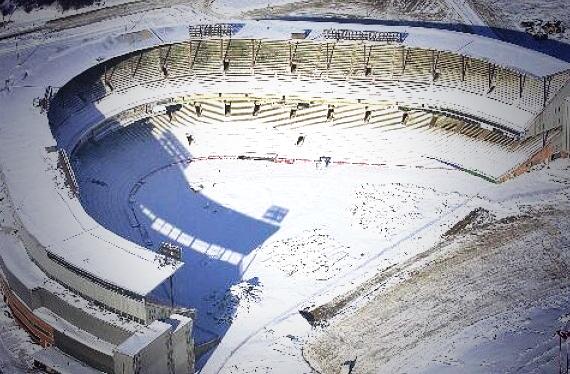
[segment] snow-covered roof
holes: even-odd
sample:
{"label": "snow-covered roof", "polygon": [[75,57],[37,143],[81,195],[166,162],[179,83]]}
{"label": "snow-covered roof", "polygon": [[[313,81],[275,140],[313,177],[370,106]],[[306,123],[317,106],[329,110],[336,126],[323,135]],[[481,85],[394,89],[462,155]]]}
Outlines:
{"label": "snow-covered roof", "polygon": [[26,250],[18,240],[13,236],[0,232],[0,256],[4,264],[9,271],[17,276],[19,281],[23,283],[30,290],[41,286],[46,279],[46,275],[38,268],[34,266],[30,266],[32,263],[27,254]]}
{"label": "snow-covered roof", "polygon": [[[155,254],[147,250],[141,250],[130,242],[101,227],[96,228],[55,244],[48,249],[48,253],[69,267],[73,267],[76,271],[88,273],[95,276],[98,280],[131,292],[137,295],[145,296],[175,271],[181,265],[160,267],[159,262],[155,260]],[[133,269],[133,271],[126,271],[126,269]]]}
{"label": "snow-covered roof", "polygon": [[327,29],[346,29],[360,31],[398,32],[405,34],[403,45],[413,47],[451,52],[475,58],[486,60],[500,66],[539,77],[555,74],[570,69],[570,64],[542,53],[528,49],[509,43],[477,35],[458,32],[449,30],[418,27],[411,26],[375,25],[352,23],[293,21],[262,20],[253,22],[246,22],[244,26],[234,37],[245,38],[289,39],[292,32],[301,32],[305,30],[312,30],[307,39],[317,40],[323,39],[322,32]]}
{"label": "snow-covered roof", "polygon": [[103,311],[99,306],[73,293],[59,283],[51,279],[43,272],[39,268],[30,258],[21,242],[13,235],[0,232],[0,256],[7,270],[11,273],[30,290],[41,287],[47,289],[51,293],[80,309],[95,318],[120,327],[126,331],[132,332],[140,330],[140,324],[130,320],[122,318],[115,314]]}

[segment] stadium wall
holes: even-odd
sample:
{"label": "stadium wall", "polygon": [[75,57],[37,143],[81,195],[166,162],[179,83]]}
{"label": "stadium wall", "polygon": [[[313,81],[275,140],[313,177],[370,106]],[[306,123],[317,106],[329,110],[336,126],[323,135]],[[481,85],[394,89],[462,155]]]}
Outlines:
{"label": "stadium wall", "polygon": [[[12,314],[18,323],[43,347],[48,347],[54,344],[54,332],[52,327],[33,314],[32,310],[19,298],[17,293],[13,291],[18,282],[15,282],[13,277],[12,283],[8,282],[6,274],[11,274],[4,270],[0,275],[0,289],[3,295],[4,300],[12,312]],[[0,259],[2,268],[5,269],[4,262]],[[21,294],[25,297],[25,293]]]}
{"label": "stadium wall", "polygon": [[529,132],[532,135],[542,134],[559,129],[561,132],[560,140],[557,142],[555,152],[562,152],[566,154],[570,151],[570,80],[568,80],[547,105],[542,112],[537,115],[533,122]]}
{"label": "stadium wall", "polygon": [[118,347],[114,352],[114,372],[124,374],[148,374],[168,372],[173,373],[194,373],[194,351],[184,348],[194,345],[190,335],[192,328],[191,320],[178,315],[171,316],[177,322],[177,326],[173,332],[168,325],[162,322],[156,321],[151,324],[154,334],[133,336]]}
{"label": "stadium wall", "polygon": [[[152,370],[147,373],[193,373],[194,363],[193,341],[191,337],[193,317],[170,315],[179,322],[171,324],[156,321],[148,327],[141,325],[139,329],[126,328],[110,323],[63,299],[57,291],[42,287],[47,283],[41,281],[36,270],[29,268],[35,266],[30,260],[27,265],[24,260],[13,265],[14,250],[23,250],[23,248],[3,248],[0,252],[0,289],[6,302],[19,324],[30,333],[33,338],[44,347],[52,346],[98,370],[108,373],[134,372],[139,362],[147,362]],[[135,355],[130,358],[133,371],[123,371],[118,363],[120,356],[116,354],[125,345],[132,345],[131,341],[137,342],[140,352],[144,351],[149,362],[143,361]],[[148,339],[140,339],[140,333],[148,335]],[[157,330],[161,331],[159,338],[153,333]],[[5,262],[5,256],[11,256],[10,262]],[[33,279],[23,280],[31,275]]]}

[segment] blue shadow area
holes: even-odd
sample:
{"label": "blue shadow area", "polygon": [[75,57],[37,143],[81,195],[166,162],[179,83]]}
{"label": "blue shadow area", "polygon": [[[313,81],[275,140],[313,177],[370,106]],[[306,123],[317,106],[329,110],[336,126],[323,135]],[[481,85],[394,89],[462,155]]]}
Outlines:
{"label": "blue shadow area", "polygon": [[[289,210],[281,207],[269,207],[264,217],[255,218],[224,206],[223,202],[215,201],[207,196],[210,184],[205,181],[195,182],[187,179],[185,172],[196,165],[187,149],[171,132],[163,132],[157,136],[155,128],[147,122],[140,121],[127,127],[121,128],[96,142],[92,141],[86,143],[75,153],[72,161],[81,192],[81,201],[84,208],[97,222],[114,233],[158,252],[163,241],[181,247],[184,265],[173,277],[173,299],[175,306],[196,308],[198,315],[196,323],[195,338],[197,343],[223,336],[229,327],[239,303],[228,290],[233,286],[244,282],[253,287],[260,285],[259,278],[242,279],[242,274],[249,264],[247,256],[262,244],[279,229],[278,223],[282,221]],[[172,289],[168,280],[153,291],[148,299],[170,305]],[[204,357],[199,364],[203,365],[208,357]]]}

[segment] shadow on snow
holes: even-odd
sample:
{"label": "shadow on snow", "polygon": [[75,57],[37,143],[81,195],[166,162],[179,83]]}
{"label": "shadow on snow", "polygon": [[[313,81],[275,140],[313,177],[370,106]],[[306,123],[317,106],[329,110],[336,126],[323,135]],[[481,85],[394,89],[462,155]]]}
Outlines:
{"label": "shadow on snow", "polygon": [[[268,206],[262,221],[226,207],[220,202],[214,201],[190,186],[184,172],[195,165],[189,152],[169,131],[157,136],[152,135],[152,126],[146,122],[138,122],[115,132],[96,142],[90,142],[81,147],[74,156],[74,166],[81,191],[81,198],[84,209],[100,224],[116,234],[156,251],[164,241],[181,247],[184,265],[173,277],[173,296],[175,305],[196,308],[198,315],[195,332],[195,339],[198,344],[218,336],[222,337],[229,327],[239,301],[233,298],[228,288],[243,281],[252,286],[258,285],[259,279],[242,280],[242,275],[248,264],[248,255],[279,229],[278,223],[282,221],[288,211],[284,207]],[[169,304],[171,295],[170,282],[166,281],[153,291],[150,298]],[[130,208],[143,229],[132,227],[133,218],[126,213]],[[204,357],[197,365],[202,366],[208,358]]]}

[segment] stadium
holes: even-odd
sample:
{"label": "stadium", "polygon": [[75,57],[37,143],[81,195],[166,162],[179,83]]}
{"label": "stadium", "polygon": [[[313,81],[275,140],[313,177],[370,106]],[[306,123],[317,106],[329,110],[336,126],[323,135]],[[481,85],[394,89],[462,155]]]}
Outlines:
{"label": "stadium", "polygon": [[[541,216],[537,201],[551,201],[561,214],[549,220],[548,236],[512,235],[515,249],[546,245],[560,251],[550,277],[540,275],[550,267],[538,259],[532,264],[504,266],[513,274],[508,287],[526,282],[515,277],[537,275],[528,292],[519,292],[525,300],[558,300],[567,320],[567,210],[568,156],[570,149],[570,63],[518,45],[475,34],[417,26],[302,20],[240,20],[236,21],[175,23],[108,32],[95,29],[73,36],[56,34],[22,53],[17,40],[4,41],[2,63],[16,60],[1,95],[0,149],[2,226],[0,286],[9,312],[40,347],[31,354],[37,367],[58,372],[158,373],[271,372],[395,372],[410,370],[402,362],[358,354],[368,344],[345,335],[346,321],[360,325],[376,317],[360,315],[379,292],[389,301],[392,284],[421,281],[422,269],[467,240],[466,229],[493,231],[473,234],[480,239],[519,229],[511,225]],[[510,308],[529,309],[511,295],[499,312],[470,304],[474,321],[489,321]],[[548,355],[542,368],[555,367],[556,345],[544,337],[524,364]],[[468,359],[465,366],[420,366],[419,370],[473,370]],[[404,330],[418,315],[392,322]],[[508,371],[498,357],[488,370]],[[496,279],[499,269],[476,279]],[[534,256],[530,250],[517,257],[527,260]],[[395,337],[381,342],[397,346]]]}

